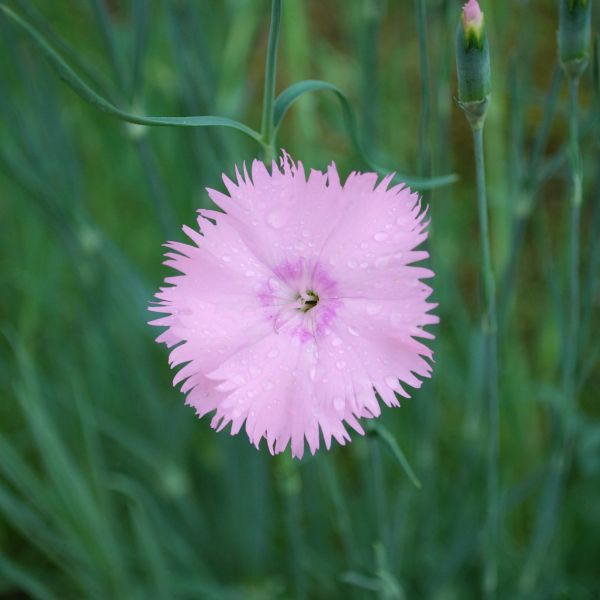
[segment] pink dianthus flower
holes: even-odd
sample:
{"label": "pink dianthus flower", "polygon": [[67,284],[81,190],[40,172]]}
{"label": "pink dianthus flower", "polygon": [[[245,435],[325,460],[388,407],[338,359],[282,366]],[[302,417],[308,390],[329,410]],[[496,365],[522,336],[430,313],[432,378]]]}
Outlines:
{"label": "pink dianthus flower", "polygon": [[167,278],[150,310],[165,314],[151,323],[168,328],[156,339],[171,348],[170,365],[182,366],[174,378],[200,417],[215,411],[210,425],[219,431],[231,423],[231,434],[237,434],[244,425],[250,440],[257,448],[264,437],[271,453],[281,453],[290,442],[294,457],[302,457],[306,440],[313,454],[319,447],[321,431],[327,449],[334,437],[341,445],[350,440],[345,424],[362,434],[360,419],[380,416],[379,396],[387,406],[399,406],[397,395],[409,397],[403,384],[418,388],[422,378],[431,376],[432,351],[417,338],[434,338],[422,328],[439,320],[428,312],[436,306],[427,300],[432,290],[420,280],[434,276],[431,270],[412,264],[427,258],[429,253],[415,249],[426,239],[428,222],[417,194],[402,185],[390,186],[391,174],[378,183],[376,173],[352,173],[342,185],[333,162],[325,173],[312,169],[307,178],[303,166],[284,155],[280,169],[273,161],[271,174],[261,161],[253,161],[251,177],[244,166],[242,175],[236,168],[236,183],[223,176],[228,194],[208,189],[209,196],[224,212],[200,209],[198,220],[201,232],[183,226],[193,245],[169,241],[165,264],[181,274]]}

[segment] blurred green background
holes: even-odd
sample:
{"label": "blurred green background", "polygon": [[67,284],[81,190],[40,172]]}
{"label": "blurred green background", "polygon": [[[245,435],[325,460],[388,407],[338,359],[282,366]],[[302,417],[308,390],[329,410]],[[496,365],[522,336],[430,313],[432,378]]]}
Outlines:
{"label": "blurred green background", "polygon": [[[420,490],[412,484],[385,442],[370,436],[299,461],[254,450],[244,437],[213,433],[206,420],[198,421],[171,383],[166,348],[155,345],[146,307],[167,271],[161,264],[164,240],[184,240],[179,224],[194,224],[196,208],[207,205],[206,186],[220,188],[220,173],[232,173],[234,163],[260,156],[260,147],[238,132],[220,129],[146,128],[125,124],[96,111],[61,83],[32,42],[0,11],[0,509],[0,598],[212,598],[217,599],[324,598],[433,598],[443,600],[482,597],[483,558],[485,554],[487,421],[482,397],[478,231],[470,130],[455,104],[454,37],[461,4],[451,0],[284,0],[277,89],[306,78],[331,81],[347,94],[355,110],[364,147],[379,163],[412,175],[458,173],[458,183],[423,192],[432,214],[430,248],[441,324],[436,329],[434,377],[398,410],[384,409],[381,422],[392,432],[423,485]],[[566,457],[554,452],[564,419],[560,382],[565,315],[566,221],[569,184],[565,158],[567,86],[556,66],[557,7],[551,1],[483,1],[492,52],[493,102],[485,130],[495,267],[499,281],[501,391],[499,598],[600,598],[599,220],[598,82],[591,64],[582,79],[580,118],[585,175],[581,246],[582,315],[574,441]],[[89,85],[132,112],[154,115],[220,114],[259,127],[270,4],[267,0],[90,0],[1,2],[27,16]],[[324,92],[303,97],[286,115],[277,144],[311,167],[323,168],[334,159],[344,174],[367,166],[349,139],[336,97]],[[566,460],[565,476],[548,489],[559,460]],[[426,26],[426,37],[419,37],[418,16]]]}

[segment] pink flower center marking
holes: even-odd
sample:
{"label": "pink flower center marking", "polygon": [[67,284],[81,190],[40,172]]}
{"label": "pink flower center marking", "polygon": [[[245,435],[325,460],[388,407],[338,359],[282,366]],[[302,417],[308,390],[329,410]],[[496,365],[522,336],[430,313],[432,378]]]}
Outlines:
{"label": "pink flower center marking", "polygon": [[300,258],[293,261],[285,261],[277,265],[273,270],[273,276],[262,284],[258,293],[259,301],[265,309],[265,318],[272,322],[275,333],[287,333],[303,342],[317,339],[326,333],[342,303],[337,294],[337,286],[335,282],[318,262]]}

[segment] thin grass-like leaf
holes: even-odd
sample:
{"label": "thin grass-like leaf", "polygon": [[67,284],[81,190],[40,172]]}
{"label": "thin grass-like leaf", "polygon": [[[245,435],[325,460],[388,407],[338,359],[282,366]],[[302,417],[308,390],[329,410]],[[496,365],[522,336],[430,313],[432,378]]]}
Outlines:
{"label": "thin grass-like leaf", "polygon": [[420,481],[419,481],[406,457],[392,433],[379,423],[369,423],[368,428],[371,432],[377,435],[387,446],[402,467],[413,484],[418,488],[422,488]]}
{"label": "thin grass-like leaf", "polygon": [[[340,103],[345,126],[352,143],[357,151],[368,167],[381,174],[386,174],[393,170],[376,164],[366,154],[358,134],[355,113],[346,95],[335,85],[325,81],[315,80],[305,80],[294,84],[285,89],[275,100],[273,117],[276,132],[279,127],[285,114],[298,98],[305,94],[320,91],[330,91],[336,96]],[[438,177],[424,178],[397,173],[395,179],[419,190],[431,189],[453,183],[458,180],[457,175],[453,174]]]}
{"label": "thin grass-like leaf", "polygon": [[114,478],[111,488],[125,495],[131,501],[129,512],[137,544],[136,554],[140,557],[152,589],[158,598],[169,598],[173,595],[169,583],[171,579],[168,568],[168,557],[164,554],[160,539],[157,538],[155,529],[148,517],[144,504],[142,493],[137,484],[125,477]]}
{"label": "thin grass-like leaf", "polygon": [[26,592],[29,597],[41,600],[52,600],[58,597],[41,579],[32,573],[20,567],[17,563],[10,560],[4,556],[0,556],[0,573],[8,580],[17,586],[20,591]]}
{"label": "thin grass-like leaf", "polygon": [[74,92],[91,105],[101,111],[120,120],[140,125],[153,126],[196,127],[207,127],[222,126],[238,130],[260,143],[261,139],[260,134],[242,123],[226,117],[211,116],[159,117],[136,115],[120,110],[110,102],[96,93],[85,83],[76,74],[47,42],[41,33],[25,20],[5,5],[1,5],[0,9],[25,32],[42,52],[58,75]]}

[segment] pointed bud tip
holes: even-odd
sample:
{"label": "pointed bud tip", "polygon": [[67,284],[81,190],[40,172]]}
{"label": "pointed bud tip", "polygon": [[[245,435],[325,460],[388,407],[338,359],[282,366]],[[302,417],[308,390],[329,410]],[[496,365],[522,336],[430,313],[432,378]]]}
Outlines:
{"label": "pointed bud tip", "polygon": [[469,28],[480,29],[483,23],[483,13],[477,0],[469,0],[463,7],[463,13],[462,17],[465,28]]}
{"label": "pointed bud tip", "polygon": [[472,125],[478,127],[482,126],[489,101],[491,86],[491,78],[489,49],[485,30],[484,15],[477,0],[470,0],[463,5],[460,24],[457,29],[456,46],[456,57],[458,81],[458,97],[459,103],[467,115]]}

